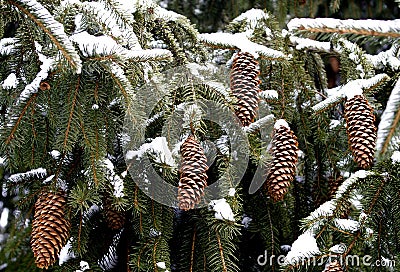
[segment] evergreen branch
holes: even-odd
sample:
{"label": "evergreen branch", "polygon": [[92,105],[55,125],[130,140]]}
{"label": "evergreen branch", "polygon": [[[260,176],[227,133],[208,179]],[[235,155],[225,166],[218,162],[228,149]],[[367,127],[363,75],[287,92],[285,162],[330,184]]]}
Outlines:
{"label": "evergreen branch", "polygon": [[0,55],[1,55],[5,56],[10,55],[15,52],[15,49],[18,42],[18,39],[14,38],[2,38],[4,39],[0,39]]}
{"label": "evergreen branch", "polygon": [[255,122],[251,123],[249,126],[243,127],[243,129],[247,134],[253,133],[268,125],[271,125],[275,118],[276,117],[272,114],[265,116]]}
{"label": "evergreen branch", "polygon": [[383,83],[389,79],[389,76],[385,74],[378,74],[373,77],[368,79],[359,79],[353,80],[349,82],[344,85],[331,89],[325,90],[328,94],[328,98],[317,104],[312,107],[313,110],[317,112],[325,111],[334,105],[344,100],[346,95],[347,94],[356,90],[361,89],[365,91],[369,91],[373,89],[377,88],[377,86]]}
{"label": "evergreen branch", "polygon": [[218,247],[221,259],[222,265],[222,271],[226,272],[228,271],[226,266],[225,261],[223,250],[223,249],[220,236],[217,229],[215,229],[216,236],[218,244]]}
{"label": "evergreen branch", "polygon": [[377,20],[344,20],[328,18],[318,18],[314,19],[308,18],[293,18],[288,24],[288,29],[292,32],[297,30],[315,33],[328,33],[351,34],[370,36],[378,36],[396,38],[400,38],[400,22],[396,20],[389,21]]}
{"label": "evergreen branch", "polygon": [[80,58],[73,45],[64,31],[63,25],[58,22],[54,18],[47,9],[35,0],[8,0],[9,3],[14,6],[22,12],[29,18],[48,35],[50,39],[59,50],[69,63],[75,70],[78,75],[81,71],[82,64]]}
{"label": "evergreen branch", "polygon": [[283,52],[269,48],[265,46],[255,43],[249,40],[246,33],[238,33],[234,34],[226,33],[212,33],[210,34],[199,34],[199,40],[207,45],[217,46],[217,47],[229,49],[233,48],[238,49],[244,52],[248,52],[252,54],[257,58],[260,56],[267,59],[276,60],[283,60],[288,58]]}
{"label": "evergreen branch", "polygon": [[400,79],[398,79],[393,89],[387,102],[386,107],[384,111],[381,116],[381,120],[378,127],[376,148],[376,152],[382,155],[386,152],[393,136],[394,136],[397,127],[400,121]]}
{"label": "evergreen branch", "polygon": [[[95,2],[85,2],[80,5],[82,11],[86,14],[90,16],[90,18],[94,18],[101,27],[106,28],[104,31],[117,40],[122,44],[126,44],[128,48],[132,48],[141,49],[138,39],[136,35],[132,30],[134,23],[134,19],[132,15],[124,11],[120,4],[114,1],[110,0]],[[114,20],[110,20],[110,18],[114,18]]]}
{"label": "evergreen branch", "polygon": [[9,182],[15,183],[19,183],[27,180],[28,179],[42,179],[46,177],[47,175],[47,170],[43,168],[37,168],[39,169],[34,169],[24,173],[19,173],[11,175],[8,179]]}
{"label": "evergreen branch", "polygon": [[66,128],[65,133],[63,144],[63,149],[66,150],[68,139],[69,134],[73,117],[75,108],[76,105],[78,92],[80,87],[80,82],[81,78],[79,75],[77,82],[75,86],[74,96],[72,100],[72,105],[69,114],[69,116]]}
{"label": "evergreen branch", "polygon": [[132,85],[126,76],[123,70],[120,66],[115,63],[110,64],[111,72],[111,76],[114,81],[117,85],[125,99],[126,103],[129,104],[135,97],[135,96]]}
{"label": "evergreen branch", "polygon": [[397,42],[396,44],[392,45],[392,46],[389,50],[383,51],[376,55],[372,55],[366,54],[365,55],[369,62],[377,69],[382,69],[386,67],[386,66],[390,67],[393,71],[398,71],[400,68],[400,61],[398,57],[397,56],[400,46]]}
{"label": "evergreen branch", "polygon": [[[371,214],[372,211],[377,202],[378,199],[386,184],[385,179],[382,179],[382,181],[372,200],[371,201],[369,206],[365,213],[367,215]],[[345,253],[343,255],[344,257],[348,255],[358,239],[359,239],[362,233],[361,231],[361,227],[365,224],[367,220],[367,216],[363,216],[360,223],[360,229],[357,233],[353,240],[347,248]]]}
{"label": "evergreen branch", "polygon": [[191,253],[190,260],[190,265],[189,272],[193,272],[194,260],[195,247],[196,237],[196,226],[194,226],[193,234],[192,239]]}
{"label": "evergreen branch", "polygon": [[30,105],[36,99],[38,94],[36,93],[34,93],[28,101],[20,113],[18,118],[14,125],[13,126],[10,133],[5,142],[7,145],[14,139],[14,135],[22,119]]}

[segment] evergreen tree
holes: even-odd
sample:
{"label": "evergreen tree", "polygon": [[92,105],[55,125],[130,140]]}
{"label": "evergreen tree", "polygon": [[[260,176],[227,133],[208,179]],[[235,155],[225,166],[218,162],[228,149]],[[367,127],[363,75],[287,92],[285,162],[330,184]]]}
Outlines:
{"label": "evergreen tree", "polygon": [[[399,36],[399,21],[294,18],[282,29],[283,22],[265,10],[249,9],[230,22],[224,32],[200,34],[187,18],[148,1],[99,0],[91,1],[0,0],[0,115],[0,177],[3,185],[0,227],[0,270],[5,271],[212,271],[373,271],[390,270],[399,257],[400,247],[400,124]],[[338,80],[328,87],[326,64],[333,59],[340,61]],[[360,264],[345,261],[355,256],[359,256]],[[341,2],[331,1],[332,10]],[[307,6],[311,1],[296,1]]]}

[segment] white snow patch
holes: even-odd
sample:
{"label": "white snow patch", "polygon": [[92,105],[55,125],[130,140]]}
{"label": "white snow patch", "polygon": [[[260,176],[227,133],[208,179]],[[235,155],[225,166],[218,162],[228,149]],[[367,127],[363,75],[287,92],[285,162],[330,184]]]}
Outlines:
{"label": "white snow patch", "polygon": [[264,90],[259,93],[259,97],[263,99],[278,99],[278,92],[275,90]]}
{"label": "white snow patch", "polygon": [[394,151],[391,157],[392,162],[395,163],[400,162],[400,151]]}
{"label": "white snow patch", "polygon": [[95,104],[92,105],[92,110],[98,110],[99,109],[99,105]]}
{"label": "white snow patch", "polygon": [[220,220],[224,220],[235,221],[233,212],[230,206],[226,201],[226,199],[222,198],[223,199],[213,200],[211,201],[209,205],[215,212],[215,218]]}
{"label": "white snow patch", "polygon": [[295,45],[297,50],[310,49],[318,50],[320,51],[331,52],[331,46],[330,42],[322,42],[314,40],[307,38],[302,38],[292,35],[290,37],[290,41]]}
{"label": "white snow patch", "polygon": [[43,168],[37,168],[39,169],[35,169],[28,171],[24,173],[19,173],[11,175],[8,179],[11,182],[21,182],[26,178],[33,176],[37,177],[38,178],[44,178],[47,174],[47,170]]}
{"label": "white snow patch", "polygon": [[235,195],[236,191],[236,189],[234,188],[230,188],[228,192],[228,196],[233,197]]}
{"label": "white snow patch", "polygon": [[345,245],[341,243],[342,244],[338,244],[333,246],[328,250],[331,252],[339,254],[343,254],[346,250],[346,245]]}
{"label": "white snow patch", "polygon": [[158,262],[156,263],[157,267],[158,267],[162,269],[166,269],[166,263],[164,262]]}
{"label": "white snow patch", "polygon": [[347,98],[348,99],[354,98],[353,97],[358,95],[362,96],[363,94],[363,90],[360,88],[355,87],[357,86],[353,86],[356,88],[348,88],[347,92],[345,94]]}
{"label": "white snow patch", "polygon": [[50,153],[50,155],[54,158],[52,159],[58,160],[61,154],[60,151],[56,150],[52,150]]}
{"label": "white snow patch", "polygon": [[138,159],[142,158],[145,153],[150,152],[156,156],[156,161],[159,163],[163,163],[172,166],[176,166],[176,163],[168,146],[168,143],[165,137],[156,137],[149,143],[144,143],[144,144],[140,146],[139,150],[133,151],[135,150],[131,150],[126,153],[126,158],[127,160],[131,160],[136,157]]}
{"label": "white snow patch", "polygon": [[283,52],[269,48],[265,46],[255,43],[249,40],[248,35],[251,35],[252,30],[247,32],[233,34],[229,33],[205,33],[198,36],[200,40],[206,43],[228,47],[232,47],[237,48],[244,52],[247,52],[251,54],[256,58],[258,58],[260,54],[267,57],[279,59],[286,58],[285,54]]}
{"label": "white snow patch", "polygon": [[303,261],[306,258],[312,257],[315,254],[320,254],[320,251],[317,244],[316,240],[314,236],[311,231],[306,231],[306,232],[299,236],[297,239],[292,245],[291,249],[285,258],[285,263],[292,264]]}
{"label": "white snow patch", "polygon": [[15,73],[10,73],[7,78],[3,81],[2,86],[3,89],[12,89],[17,87],[18,83],[17,77],[16,77]]}
{"label": "white snow patch", "polygon": [[4,207],[2,213],[1,212],[0,223],[0,228],[4,228],[3,229],[7,226],[8,222],[9,210],[8,208]]}
{"label": "white snow patch", "polygon": [[2,38],[4,39],[0,39],[0,55],[8,55],[12,53],[16,45],[17,39],[15,38]]}
{"label": "white snow patch", "polygon": [[72,258],[75,258],[75,256],[71,250],[70,251],[72,244],[71,245],[72,238],[70,238],[67,243],[61,250],[58,257],[59,259],[59,265],[61,265],[65,262]]}
{"label": "white snow patch", "polygon": [[340,125],[341,121],[339,120],[331,120],[329,127],[331,129],[333,129]]}
{"label": "white snow patch", "polygon": [[284,119],[278,119],[275,123],[274,127],[275,129],[279,129],[282,126],[286,127],[290,129],[290,128],[288,124]]}
{"label": "white snow patch", "polygon": [[340,229],[349,231],[353,231],[353,232],[358,230],[360,225],[358,221],[353,220],[349,219],[340,219],[336,218],[335,220],[334,218],[334,224]]}
{"label": "white snow patch", "polygon": [[106,167],[108,171],[107,172],[108,179],[109,179],[111,184],[113,185],[114,191],[113,193],[115,197],[119,198],[124,197],[124,183],[120,176],[114,172],[114,166],[110,159],[105,159],[103,162],[104,166]]}
{"label": "white snow patch", "polygon": [[248,24],[247,30],[248,29],[254,30],[257,24],[257,21],[264,19],[268,19],[269,17],[269,15],[262,10],[253,8],[243,13],[234,19],[233,20],[232,22],[239,22],[246,21]]}

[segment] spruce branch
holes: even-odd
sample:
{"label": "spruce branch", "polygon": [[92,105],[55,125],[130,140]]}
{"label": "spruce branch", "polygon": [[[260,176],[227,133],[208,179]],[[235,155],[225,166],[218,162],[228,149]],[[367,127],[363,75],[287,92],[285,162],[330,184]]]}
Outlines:
{"label": "spruce branch", "polygon": [[64,26],[54,19],[54,18],[47,9],[35,0],[8,0],[8,2],[26,15],[30,19],[49,36],[50,39],[59,50],[68,62],[75,70],[77,74],[81,73],[81,69],[82,65],[80,58],[73,45],[64,31]]}
{"label": "spruce branch", "polygon": [[384,111],[381,116],[381,120],[378,127],[376,148],[376,152],[381,155],[385,154],[389,147],[396,130],[398,128],[400,120],[400,79],[398,79],[390,95]]}
{"label": "spruce branch", "polygon": [[15,123],[13,124],[8,125],[9,128],[11,126],[12,128],[5,141],[5,144],[8,145],[15,137],[15,132],[16,132],[21,121],[28,109],[31,103],[33,103],[36,99],[38,95],[37,93],[34,93],[27,102],[21,111]]}
{"label": "spruce branch", "polygon": [[69,111],[69,115],[66,128],[65,131],[63,143],[62,145],[64,150],[67,150],[68,140],[74,115],[75,107],[77,103],[77,100],[78,92],[80,88],[80,82],[81,78],[82,77],[78,76],[77,81],[75,85],[75,88],[73,96],[71,103],[71,107]]}
{"label": "spruce branch", "polygon": [[218,247],[221,260],[222,266],[222,271],[227,272],[228,272],[227,268],[225,263],[224,250],[222,246],[221,239],[217,229],[215,229],[216,238],[218,243]]}
{"label": "spruce branch", "polygon": [[347,20],[334,19],[330,18],[318,18],[314,19],[308,18],[294,18],[287,24],[288,28],[290,32],[299,31],[317,33],[329,33],[350,34],[370,36],[377,36],[395,38],[400,38],[400,22],[397,20],[388,21],[378,20],[355,20],[351,19]]}
{"label": "spruce branch", "polygon": [[252,54],[257,58],[259,56],[266,59],[273,60],[284,60],[288,58],[283,52],[269,48],[265,46],[250,41],[248,37],[248,33],[238,33],[234,34],[226,33],[212,33],[210,34],[206,33],[199,35],[199,40],[209,46],[214,46],[218,48],[233,49],[239,49],[244,52],[248,52]]}
{"label": "spruce branch", "polygon": [[345,99],[346,94],[360,89],[364,90],[364,92],[370,92],[375,89],[380,85],[385,83],[389,78],[389,76],[385,74],[378,74],[368,79],[359,79],[353,80],[349,82],[344,85],[331,89],[325,90],[328,94],[328,98],[317,104],[312,107],[313,110],[317,112],[321,112],[326,110],[339,103]]}

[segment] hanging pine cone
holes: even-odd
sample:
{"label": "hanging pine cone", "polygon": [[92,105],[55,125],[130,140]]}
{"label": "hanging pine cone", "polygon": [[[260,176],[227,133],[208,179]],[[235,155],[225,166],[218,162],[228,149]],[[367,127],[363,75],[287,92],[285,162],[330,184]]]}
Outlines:
{"label": "hanging pine cone", "polygon": [[373,110],[363,95],[356,95],[346,101],[345,106],[345,115],[347,127],[347,134],[349,143],[354,159],[360,168],[367,169],[372,165],[374,157],[376,137],[377,137],[376,133],[377,129],[374,123],[375,117],[373,114]]}
{"label": "hanging pine cone", "polygon": [[343,272],[343,270],[340,264],[337,260],[332,261],[325,269],[324,272]]}
{"label": "hanging pine cone", "polygon": [[107,225],[110,229],[117,230],[121,229],[124,226],[125,222],[125,215],[123,211],[116,210],[112,205],[112,203],[110,199],[105,196],[104,196],[103,200],[103,204],[105,216],[107,224]]}
{"label": "hanging pine cone", "polygon": [[200,203],[201,198],[204,194],[204,190],[207,185],[207,176],[206,172],[208,168],[207,163],[207,159],[199,142],[193,136],[189,136],[181,146],[182,164],[180,170],[181,171],[178,193],[179,209],[186,210],[193,209],[196,204]]}
{"label": "hanging pine cone", "polygon": [[61,249],[66,243],[69,235],[70,227],[70,223],[65,217],[65,206],[66,200],[62,191],[56,193],[52,192],[45,192],[41,194],[35,204],[35,211],[32,224],[31,243],[31,247],[34,254],[36,264],[38,268],[44,268],[46,269],[53,264],[54,264],[59,254]]}
{"label": "hanging pine cone", "polygon": [[274,137],[272,143],[273,161],[272,161],[270,170],[268,171],[266,184],[269,194],[274,201],[281,201],[287,192],[291,182],[294,179],[296,170],[296,165],[298,157],[297,150],[298,152],[298,145],[297,138],[284,120],[278,120],[275,125]]}
{"label": "hanging pine cone", "polygon": [[258,78],[259,72],[258,63],[255,59],[252,54],[245,52],[238,52],[234,59],[231,71],[230,81],[231,89],[237,100],[236,111],[235,113],[244,126],[250,125],[255,117],[258,106],[259,99],[258,94],[260,91],[259,87],[260,81]]}
{"label": "hanging pine cone", "polygon": [[343,182],[344,180],[343,175],[342,177],[341,175],[336,178],[335,178],[332,176],[331,175],[328,179],[329,191],[329,197],[332,198],[334,197],[339,187]]}

